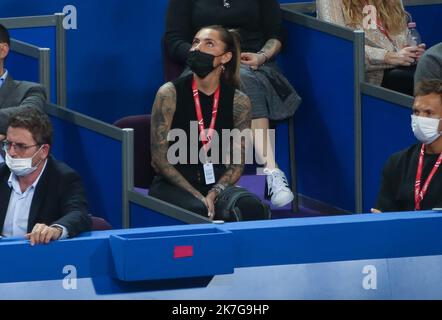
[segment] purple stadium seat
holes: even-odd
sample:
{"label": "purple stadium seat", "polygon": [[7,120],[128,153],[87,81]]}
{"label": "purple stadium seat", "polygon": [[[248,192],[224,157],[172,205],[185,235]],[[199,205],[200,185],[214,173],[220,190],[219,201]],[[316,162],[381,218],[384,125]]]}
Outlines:
{"label": "purple stadium seat", "polygon": [[91,216],[92,224],[92,231],[98,231],[111,230],[112,228],[112,227],[107,221],[102,218],[93,216]]}
{"label": "purple stadium seat", "polygon": [[115,122],[114,125],[120,128],[130,128],[134,129],[134,187],[148,189],[154,177],[154,170],[151,165],[150,138],[150,122],[151,118],[150,115],[136,115],[122,118]]}

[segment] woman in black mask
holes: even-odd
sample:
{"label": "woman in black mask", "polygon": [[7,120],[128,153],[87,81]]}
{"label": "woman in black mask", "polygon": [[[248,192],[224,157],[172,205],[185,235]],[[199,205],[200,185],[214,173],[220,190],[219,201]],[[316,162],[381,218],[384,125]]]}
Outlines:
{"label": "woman in black mask", "polygon": [[[251,107],[249,98],[238,90],[240,56],[238,35],[219,26],[212,26],[201,29],[194,38],[189,54],[188,64],[193,72],[174,81],[165,84],[159,90],[152,111],[151,140],[152,163],[157,173],[149,191],[149,195],[199,214],[214,219],[216,198],[227,188],[235,186],[242,173],[244,165],[245,143],[243,139],[226,141],[221,131],[237,129],[241,133],[250,128],[251,118]],[[231,154],[241,155],[238,163],[226,161],[220,148],[228,143]]]}
{"label": "woman in black mask", "polygon": [[[283,206],[291,202],[294,197],[287,183],[285,175],[278,167],[275,161],[274,149],[266,147],[270,138],[268,131],[269,125],[269,120],[281,120],[292,116],[299,104],[300,100],[296,93],[279,71],[274,61],[282,45],[281,27],[282,23],[280,7],[278,0],[169,0],[169,6],[167,15],[165,41],[166,51],[172,60],[184,66],[187,62],[188,54],[194,34],[204,26],[215,24],[238,30],[241,37],[241,48],[240,89],[250,98],[252,106],[252,129],[262,130],[264,139],[255,139],[254,144],[257,161],[265,166],[264,172],[267,176],[268,196],[276,207]],[[204,74],[207,70],[202,65],[198,66],[192,65]],[[192,55],[189,62],[193,63]]]}

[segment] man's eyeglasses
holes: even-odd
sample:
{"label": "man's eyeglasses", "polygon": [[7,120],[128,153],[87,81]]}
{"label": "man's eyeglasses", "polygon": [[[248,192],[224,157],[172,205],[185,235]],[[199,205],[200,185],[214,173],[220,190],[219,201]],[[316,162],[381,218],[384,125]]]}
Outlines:
{"label": "man's eyeglasses", "polygon": [[6,140],[1,143],[2,145],[2,149],[5,151],[9,151],[11,147],[15,149],[13,150],[16,152],[22,153],[29,149],[30,148],[40,146],[41,144],[30,145],[26,145],[21,143],[14,143]]}

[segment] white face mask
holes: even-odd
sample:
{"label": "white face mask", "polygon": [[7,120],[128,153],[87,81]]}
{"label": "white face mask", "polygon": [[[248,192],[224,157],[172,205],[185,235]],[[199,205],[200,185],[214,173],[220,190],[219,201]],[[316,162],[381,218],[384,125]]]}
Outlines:
{"label": "white face mask", "polygon": [[439,127],[440,119],[437,119],[412,115],[412,129],[414,134],[416,138],[424,144],[431,144],[441,136],[441,132],[438,131]]}
{"label": "white face mask", "polygon": [[32,157],[28,158],[13,158],[8,154],[10,153],[6,152],[5,162],[9,169],[17,176],[21,177],[26,176],[36,171],[38,166],[41,162],[41,161],[37,164],[34,166],[32,166],[32,161],[36,154],[41,150],[43,146],[37,151],[36,152]]}

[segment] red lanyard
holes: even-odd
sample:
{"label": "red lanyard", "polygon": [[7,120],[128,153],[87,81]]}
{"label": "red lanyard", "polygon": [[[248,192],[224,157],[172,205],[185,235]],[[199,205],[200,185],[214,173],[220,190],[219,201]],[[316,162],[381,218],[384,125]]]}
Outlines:
{"label": "red lanyard", "polygon": [[442,161],[442,152],[440,155],[433,168],[424,185],[421,190],[421,180],[423,168],[425,149],[425,145],[422,145],[417,171],[415,187],[415,210],[421,210],[421,203],[425,196],[429,186]]}
{"label": "red lanyard", "polygon": [[209,148],[214,132],[216,122],[219,103],[220,87],[215,91],[212,112],[212,117],[209,130],[206,137],[205,130],[204,121],[202,113],[201,105],[199,95],[197,84],[195,79],[193,79],[192,84],[192,88],[195,105],[195,109],[197,116],[198,123],[200,134],[200,138],[207,153]]}
{"label": "red lanyard", "polygon": [[377,26],[382,33],[388,38],[390,42],[394,45],[394,42],[390,36],[388,32],[383,25],[382,22],[376,22]]}

